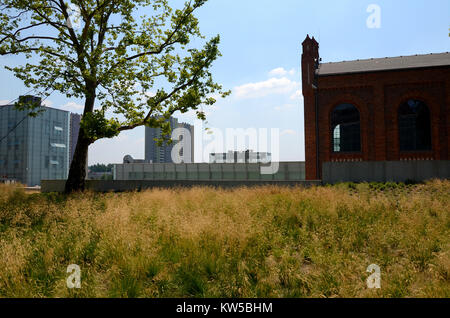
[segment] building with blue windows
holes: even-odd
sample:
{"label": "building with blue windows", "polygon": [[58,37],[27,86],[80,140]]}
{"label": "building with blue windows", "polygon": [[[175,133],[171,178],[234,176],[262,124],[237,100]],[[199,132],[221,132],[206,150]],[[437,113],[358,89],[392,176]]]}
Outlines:
{"label": "building with blue windows", "polygon": [[[43,106],[37,116],[33,117],[28,116],[29,110],[19,110],[13,105],[0,106],[0,178],[7,180],[14,180],[29,186],[40,185],[42,179],[67,179],[71,158],[71,150],[76,142],[75,138],[78,134],[79,124],[79,118],[74,119],[68,111]],[[24,103],[41,103],[40,97],[30,96],[21,96],[20,101]]]}
{"label": "building with blue windows", "polygon": [[[183,159],[184,163],[194,163],[194,126],[186,123],[178,122],[178,118],[170,117],[169,121],[171,129],[171,134],[173,134],[174,130],[178,128],[183,128],[184,132],[176,136],[171,136],[174,142],[170,144],[164,141],[160,146],[154,139],[162,139],[162,132],[161,128],[153,128],[146,126],[145,129],[145,162],[150,163],[174,163],[174,158],[172,158],[172,151],[175,144],[182,141],[184,144],[179,154]],[[183,138],[187,138],[184,141]]]}

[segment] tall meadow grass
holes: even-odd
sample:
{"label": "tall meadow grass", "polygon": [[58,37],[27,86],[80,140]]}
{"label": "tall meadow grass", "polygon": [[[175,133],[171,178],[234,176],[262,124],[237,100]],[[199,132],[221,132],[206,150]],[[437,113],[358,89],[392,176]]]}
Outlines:
{"label": "tall meadow grass", "polygon": [[[186,189],[159,189],[128,193],[81,193],[68,196],[61,194],[26,194],[21,188],[0,185],[0,297],[450,297],[450,182],[437,180],[417,185],[389,184],[343,184],[334,186],[295,188],[268,186],[227,190],[202,187]],[[67,267],[72,263],[81,267],[81,289],[67,289]],[[372,263],[381,267],[381,289],[367,289],[367,268]]]}

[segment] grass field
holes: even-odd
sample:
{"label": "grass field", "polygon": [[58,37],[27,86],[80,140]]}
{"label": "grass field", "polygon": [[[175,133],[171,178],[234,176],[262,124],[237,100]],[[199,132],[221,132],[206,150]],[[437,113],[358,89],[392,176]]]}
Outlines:
{"label": "grass field", "polygon": [[[85,193],[68,196],[57,194],[25,194],[21,189],[8,186],[0,186],[0,297],[305,297],[450,297],[450,182],[432,181],[425,184],[414,185],[392,184],[348,184],[308,188],[281,188],[272,186],[226,190],[207,188],[177,189],[114,194]],[[68,264],[78,264],[81,269],[81,289],[68,289],[66,284]],[[366,285],[367,268],[372,263],[381,267],[381,289],[368,289]]]}

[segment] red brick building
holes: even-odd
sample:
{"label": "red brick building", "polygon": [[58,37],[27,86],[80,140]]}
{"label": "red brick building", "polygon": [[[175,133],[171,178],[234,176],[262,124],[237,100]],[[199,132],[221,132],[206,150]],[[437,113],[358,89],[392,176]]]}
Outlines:
{"label": "red brick building", "polygon": [[345,161],[390,161],[413,160],[450,160],[450,53],[446,53],[328,63],[321,63],[319,56],[319,43],[308,35],[303,43],[302,66],[302,86],[304,101],[306,180],[322,179],[322,162]]}

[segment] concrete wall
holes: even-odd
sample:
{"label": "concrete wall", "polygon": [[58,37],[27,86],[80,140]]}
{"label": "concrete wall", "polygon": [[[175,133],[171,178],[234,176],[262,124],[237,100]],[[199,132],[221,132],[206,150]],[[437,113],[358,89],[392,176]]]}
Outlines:
{"label": "concrete wall", "polygon": [[[275,181],[271,180],[265,181],[253,181],[223,180],[219,181],[205,180],[86,180],[86,188],[93,191],[104,192],[114,191],[115,192],[140,190],[144,189],[159,188],[187,187],[200,186],[220,187],[227,188],[247,186],[277,185],[282,186],[305,186],[320,185],[320,181]],[[65,180],[41,180],[41,192],[64,192]]]}
{"label": "concrete wall", "polygon": [[261,174],[261,167],[268,166],[267,164],[255,163],[250,163],[246,164],[242,163],[236,164],[227,163],[223,164],[194,163],[180,164],[156,164],[142,163],[120,164],[114,165],[114,180],[211,180],[215,181],[226,180],[238,180],[242,181],[249,180],[272,180],[301,181],[305,180],[305,162],[280,162],[278,170],[273,174]]}
{"label": "concrete wall", "polygon": [[323,175],[323,183],[352,182],[385,182],[392,181],[396,182],[415,181],[423,181],[435,178],[446,179],[450,179],[450,161],[439,161],[427,160],[421,161],[374,161],[352,162],[324,162],[322,167]]}

